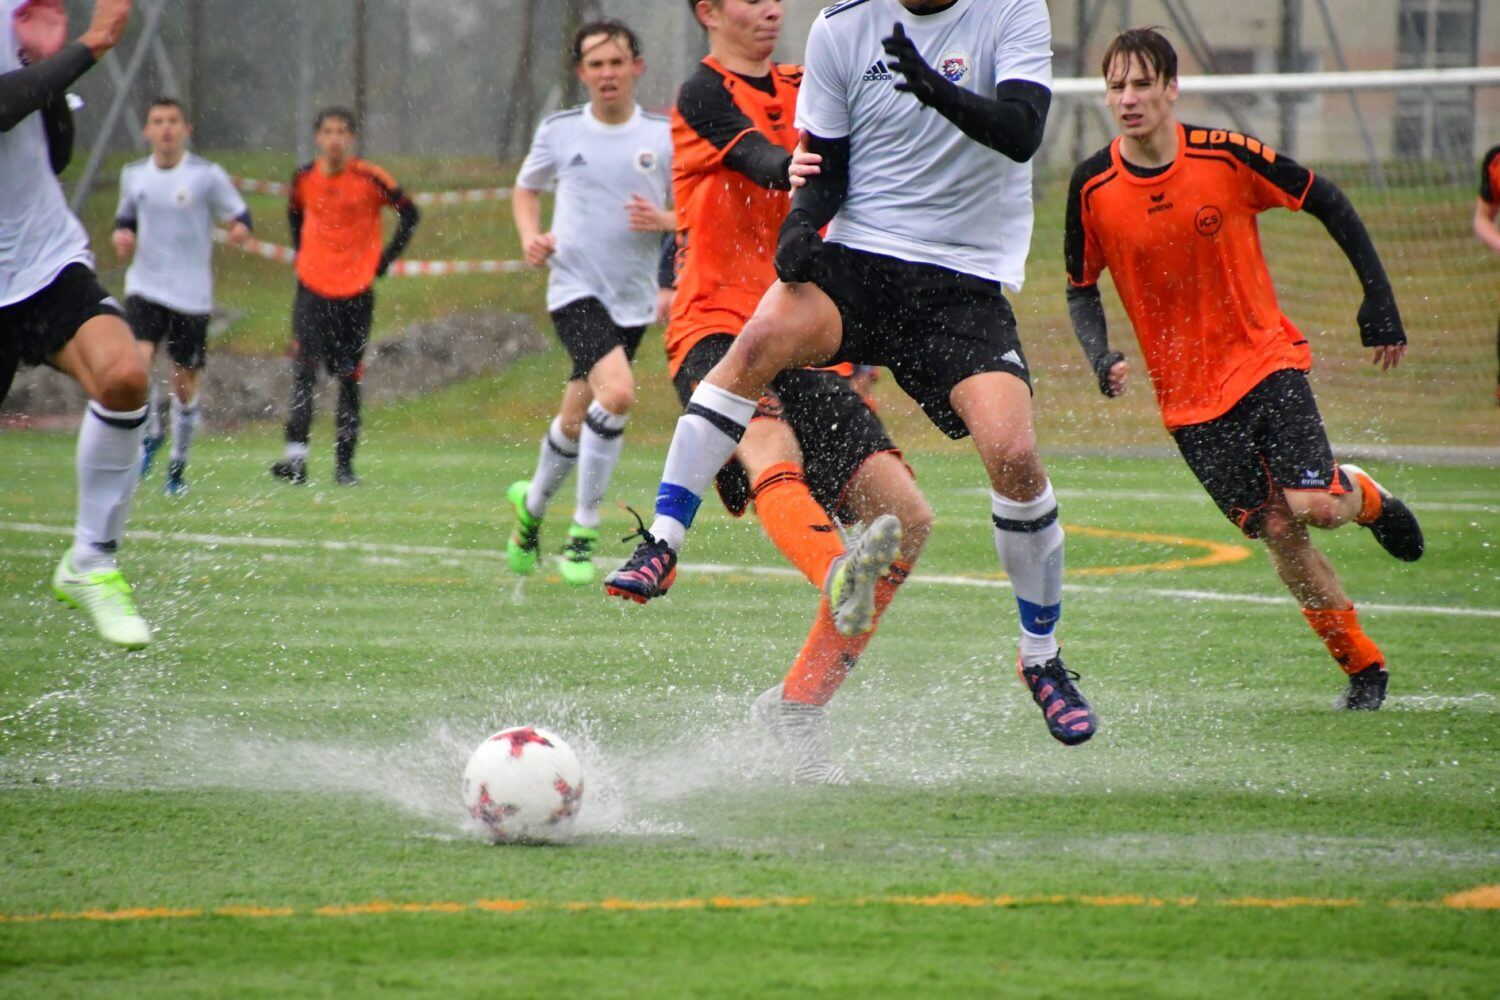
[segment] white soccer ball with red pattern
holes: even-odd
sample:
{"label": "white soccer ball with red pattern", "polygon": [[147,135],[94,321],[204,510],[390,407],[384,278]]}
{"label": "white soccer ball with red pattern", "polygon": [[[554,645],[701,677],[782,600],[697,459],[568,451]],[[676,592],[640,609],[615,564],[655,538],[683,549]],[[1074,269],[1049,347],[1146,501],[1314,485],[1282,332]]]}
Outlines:
{"label": "white soccer ball with red pattern", "polygon": [[583,797],[583,769],[575,752],[558,735],[540,727],[526,726],[503,730],[486,739],[473,753],[464,772],[463,789],[465,804],[471,816],[495,842],[529,842],[565,840],[570,834]]}

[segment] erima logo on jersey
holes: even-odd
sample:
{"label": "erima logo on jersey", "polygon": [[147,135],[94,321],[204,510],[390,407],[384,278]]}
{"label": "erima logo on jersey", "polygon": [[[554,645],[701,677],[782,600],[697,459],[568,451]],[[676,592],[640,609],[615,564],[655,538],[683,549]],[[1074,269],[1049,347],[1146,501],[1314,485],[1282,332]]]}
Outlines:
{"label": "erima logo on jersey", "polygon": [[1302,488],[1319,488],[1329,486],[1328,479],[1324,474],[1312,469],[1304,469],[1302,479],[1300,484]]}
{"label": "erima logo on jersey", "polygon": [[894,79],[893,74],[882,59],[877,59],[865,72],[862,77],[862,82],[890,81]]}

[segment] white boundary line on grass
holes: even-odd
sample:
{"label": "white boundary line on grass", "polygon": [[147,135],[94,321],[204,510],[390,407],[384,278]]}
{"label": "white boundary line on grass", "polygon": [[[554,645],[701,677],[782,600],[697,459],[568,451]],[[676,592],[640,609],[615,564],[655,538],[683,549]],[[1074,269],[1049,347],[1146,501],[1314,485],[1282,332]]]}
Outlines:
{"label": "white boundary line on grass", "polygon": [[[504,551],[494,550],[319,539],[309,540],[264,536],[241,536],[132,529],[128,537],[138,540],[269,549],[294,550],[318,549],[322,551],[425,556],[504,559]],[[1142,596],[1181,600],[1266,606],[1294,605],[1289,597],[1258,594],[1241,594],[1195,589],[1065,584],[1065,592],[1121,596]],[[1373,612],[1423,614],[1453,617],[1500,619],[1500,609],[1453,606],[1361,603],[1359,609]],[[786,566],[745,566],[715,563],[683,563],[680,568],[685,572],[712,575],[745,575],[782,578],[800,578],[802,574]],[[908,580],[930,585],[1009,590],[1008,580],[961,575],[913,574]],[[26,522],[0,521],[0,532],[62,536],[72,535],[73,527]]]}

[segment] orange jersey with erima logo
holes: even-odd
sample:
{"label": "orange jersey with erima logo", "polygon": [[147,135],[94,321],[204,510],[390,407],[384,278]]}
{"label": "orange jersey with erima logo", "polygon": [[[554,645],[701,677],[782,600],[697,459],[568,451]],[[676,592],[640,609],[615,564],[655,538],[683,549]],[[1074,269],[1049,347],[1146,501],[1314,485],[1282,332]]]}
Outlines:
{"label": "orange jersey with erima logo", "polygon": [[408,200],[393,178],[381,168],[360,159],[350,159],[338,173],[327,174],[314,162],[303,167],[293,176],[288,207],[296,228],[300,224],[295,268],[299,281],[314,293],[327,298],[349,298],[363,293],[373,285],[382,252],[382,209],[387,206],[399,208]]}
{"label": "orange jersey with erima logo", "polygon": [[1311,172],[1250,136],[1230,131],[1179,125],[1178,156],[1164,172],[1146,178],[1132,173],[1121,159],[1119,138],[1077,168],[1069,194],[1065,252],[1070,282],[1077,287],[1094,285],[1107,267],[1135,330],[1167,429],[1205,422],[1225,413],[1266,376],[1283,368],[1310,369],[1311,357],[1307,339],[1281,312],[1259,239],[1257,215],[1268,208],[1300,209],[1313,179]]}
{"label": "orange jersey with erima logo", "polygon": [[773,257],[779,229],[791,205],[788,191],[763,188],[724,164],[725,155],[745,136],[755,131],[790,153],[799,141],[794,125],[796,98],[802,75],[800,66],[773,65],[770,77],[775,92],[769,94],[725,69],[711,57],[704,59],[697,76],[684,88],[722,87],[738,115],[738,135],[730,134],[720,146],[684,116],[681,98],[672,115],[673,155],[673,192],[677,223],[676,291],[666,341],[670,370],[675,374],[689,350],[706,336],[722,333],[737,335],[775,279]]}

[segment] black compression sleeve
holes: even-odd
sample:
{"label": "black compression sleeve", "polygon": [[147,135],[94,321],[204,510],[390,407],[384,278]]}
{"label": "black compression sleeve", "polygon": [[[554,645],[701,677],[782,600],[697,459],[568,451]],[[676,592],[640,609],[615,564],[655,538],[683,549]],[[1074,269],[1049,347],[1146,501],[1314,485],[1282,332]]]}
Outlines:
{"label": "black compression sleeve", "polygon": [[850,141],[847,137],[836,139],[827,139],[808,133],[804,140],[806,151],[823,157],[819,173],[809,178],[807,183],[798,189],[793,197],[791,215],[799,216],[799,222],[819,231],[832,220],[847,196],[849,177]]}
{"label": "black compression sleeve", "polygon": [[1347,196],[1334,184],[1321,176],[1316,176],[1303,203],[1303,209],[1321,222],[1352,264],[1365,291],[1389,288],[1390,282],[1365,225]]}
{"label": "black compression sleeve", "polygon": [[420,220],[420,212],[411,200],[403,200],[400,205],[397,226],[391,240],[382,253],[377,273],[383,275],[390,265],[398,259],[410,241]]}
{"label": "black compression sleeve", "polygon": [[61,93],[41,111],[48,147],[50,164],[54,174],[61,174],[71,162],[74,148],[75,131],[72,113],[68,105],[66,93]]}
{"label": "black compression sleeve", "polygon": [[9,131],[31,114],[45,108],[64,93],[67,88],[94,65],[94,58],[90,50],[79,41],[67,45],[54,55],[24,68],[0,75],[0,133]]}
{"label": "black compression sleeve", "polygon": [[1002,81],[997,87],[995,100],[991,100],[945,81],[946,86],[935,91],[931,105],[974,140],[1017,162],[1028,162],[1041,146],[1052,94],[1048,88],[1030,81],[1012,80]]}
{"label": "black compression sleeve", "polygon": [[773,144],[757,131],[745,135],[729,149],[722,160],[725,166],[743,175],[760,187],[775,190],[787,190],[791,187],[788,175],[788,167],[791,161],[791,154],[782,148]]}
{"label": "black compression sleeve", "polygon": [[250,209],[246,207],[246,210],[235,217],[233,221],[243,224],[248,230],[254,230],[253,218]]}
{"label": "black compression sleeve", "polygon": [[1068,309],[1074,332],[1097,379],[1102,392],[1109,396],[1109,369],[1125,358],[1120,352],[1111,350],[1108,341],[1107,322],[1098,285],[1070,286],[1067,292]]}
{"label": "black compression sleeve", "polygon": [[658,256],[657,281],[659,289],[674,289],[676,285],[675,260],[678,248],[676,234],[671,232],[664,234]]}

